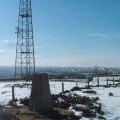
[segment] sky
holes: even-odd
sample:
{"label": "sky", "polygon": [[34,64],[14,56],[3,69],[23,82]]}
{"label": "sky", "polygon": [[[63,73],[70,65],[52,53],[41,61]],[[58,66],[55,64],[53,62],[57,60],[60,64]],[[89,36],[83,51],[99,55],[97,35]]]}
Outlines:
{"label": "sky", "polygon": [[[36,60],[36,66],[96,66],[96,65],[100,66],[115,67],[120,66],[120,0],[32,0],[33,21],[34,29],[35,54]],[[19,0],[1,0],[0,3],[0,65],[7,66],[14,66],[15,60],[16,39],[15,28],[17,25],[18,14]]]}

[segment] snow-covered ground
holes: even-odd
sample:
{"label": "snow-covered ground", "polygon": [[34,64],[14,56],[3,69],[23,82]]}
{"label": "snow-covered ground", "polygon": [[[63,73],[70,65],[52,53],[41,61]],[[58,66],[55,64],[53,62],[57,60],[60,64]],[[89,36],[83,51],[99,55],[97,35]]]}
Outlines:
{"label": "snow-covered ground", "polygon": [[[120,120],[120,87],[112,87],[108,88],[100,87],[99,88],[95,87],[92,89],[98,93],[96,94],[90,94],[84,93],[82,92],[86,90],[78,91],[76,91],[74,92],[82,96],[97,97],[97,95],[100,99],[99,102],[102,103],[103,107],[102,105],[103,110],[105,113],[105,115],[104,115],[107,119],[108,120]],[[12,98],[12,90],[10,86],[11,86],[15,83],[0,83],[0,104],[4,104],[4,105],[8,103]],[[15,97],[19,99],[19,98],[28,97],[30,96],[30,92],[31,88],[30,87],[24,88],[20,88],[16,87],[15,90]],[[56,94],[62,91],[62,83],[60,82],[50,82],[50,87],[51,93]],[[75,82],[64,82],[64,84],[65,90],[69,90],[77,85],[76,84]],[[105,84],[106,86],[106,77],[101,77],[100,80],[100,84]],[[94,77],[93,82],[89,83],[92,85],[96,85],[97,83],[97,78],[95,78]],[[84,86],[88,84],[86,83],[81,82],[77,84],[79,85],[77,86]],[[109,96],[110,91],[112,94],[113,92],[113,96]],[[90,120],[85,118],[84,118],[84,120]],[[114,78],[108,78],[112,80]],[[116,78],[114,79],[119,79],[117,78]]]}
{"label": "snow-covered ground", "polygon": [[[0,104],[4,105],[8,104],[8,103],[12,98],[12,87],[11,86],[17,83],[12,83],[14,82],[10,83],[0,83]],[[19,98],[28,97],[30,96],[30,92],[31,88],[30,87],[26,88],[20,88],[16,87],[15,90],[15,97],[19,99]],[[21,82],[20,84],[22,84]]]}

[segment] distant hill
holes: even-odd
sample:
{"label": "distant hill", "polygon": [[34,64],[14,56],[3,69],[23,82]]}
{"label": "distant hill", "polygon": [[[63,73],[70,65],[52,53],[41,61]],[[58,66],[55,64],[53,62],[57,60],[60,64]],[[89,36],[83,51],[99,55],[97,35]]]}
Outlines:
{"label": "distant hill", "polygon": [[14,74],[14,67],[0,67],[0,76],[1,78],[5,78],[12,77]]}
{"label": "distant hill", "polygon": [[[100,67],[96,70],[96,67],[36,67],[36,72],[39,73],[47,73],[51,75],[60,76],[69,76],[73,77],[74,76],[78,77],[82,75],[85,75],[90,74],[95,75],[96,73],[97,70],[98,71],[100,75],[115,74],[120,74],[120,70],[119,66],[118,68],[112,68]],[[7,67],[0,66],[0,78],[9,78],[14,76],[14,67],[9,67],[5,66]]]}

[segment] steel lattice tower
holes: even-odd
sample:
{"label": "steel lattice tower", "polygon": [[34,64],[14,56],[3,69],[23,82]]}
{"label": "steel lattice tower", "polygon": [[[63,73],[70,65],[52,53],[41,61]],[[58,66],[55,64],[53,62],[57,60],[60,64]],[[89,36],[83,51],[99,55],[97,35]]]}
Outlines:
{"label": "steel lattice tower", "polygon": [[16,50],[15,67],[15,76],[16,80],[18,78],[23,79],[28,81],[32,79],[31,75],[35,73],[35,62],[34,47],[33,32],[32,15],[31,0],[20,0],[19,7],[19,12],[18,25],[16,33],[17,33],[17,41]]}

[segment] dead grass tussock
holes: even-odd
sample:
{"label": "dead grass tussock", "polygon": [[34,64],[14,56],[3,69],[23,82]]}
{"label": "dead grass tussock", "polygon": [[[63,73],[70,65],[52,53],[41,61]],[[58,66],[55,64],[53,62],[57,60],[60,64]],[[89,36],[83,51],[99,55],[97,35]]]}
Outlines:
{"label": "dead grass tussock", "polygon": [[74,113],[71,111],[65,109],[59,108],[54,108],[54,111],[57,111],[59,114],[69,116],[74,116]]}
{"label": "dead grass tussock", "polygon": [[14,115],[15,115],[18,120],[52,120],[48,118],[47,118],[44,116],[40,115],[37,113],[31,112],[27,110],[29,109],[25,106],[21,106],[23,107],[14,107],[10,108],[10,112]]}

